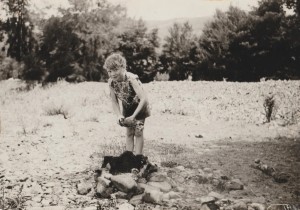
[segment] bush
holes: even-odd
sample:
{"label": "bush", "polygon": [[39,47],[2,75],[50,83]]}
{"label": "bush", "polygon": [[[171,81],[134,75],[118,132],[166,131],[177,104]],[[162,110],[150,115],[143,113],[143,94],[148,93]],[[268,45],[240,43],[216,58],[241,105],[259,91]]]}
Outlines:
{"label": "bush", "polygon": [[1,57],[0,60],[0,80],[3,80],[11,78],[20,78],[23,73],[24,67],[23,63],[20,63],[15,60],[15,59],[8,57]]}
{"label": "bush", "polygon": [[264,105],[263,103],[265,113],[266,121],[269,122],[274,119],[275,119],[276,110],[275,105],[275,100],[274,95],[270,95],[272,96],[266,96],[264,100]]}

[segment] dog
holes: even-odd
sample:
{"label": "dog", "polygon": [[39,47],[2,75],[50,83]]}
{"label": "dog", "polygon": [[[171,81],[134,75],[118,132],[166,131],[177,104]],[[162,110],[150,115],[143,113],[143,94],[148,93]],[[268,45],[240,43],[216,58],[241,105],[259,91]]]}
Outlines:
{"label": "dog", "polygon": [[101,168],[105,168],[109,165],[109,172],[114,175],[120,173],[130,173],[133,169],[137,169],[140,171],[148,162],[148,157],[147,157],[143,155],[135,155],[130,151],[126,151],[121,154],[121,155],[116,157],[112,156],[104,156],[104,159]]}

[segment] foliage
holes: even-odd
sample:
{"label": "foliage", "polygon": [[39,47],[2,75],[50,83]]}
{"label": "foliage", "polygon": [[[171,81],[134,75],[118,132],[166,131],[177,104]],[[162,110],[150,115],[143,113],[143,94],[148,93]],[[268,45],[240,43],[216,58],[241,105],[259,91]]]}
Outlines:
{"label": "foliage", "polygon": [[205,79],[221,80],[227,78],[232,81],[258,81],[262,77],[278,79],[286,79],[299,78],[300,74],[299,70],[296,66],[300,66],[300,47],[298,38],[300,34],[299,23],[296,15],[290,16],[286,15],[284,9],[284,1],[270,0],[264,0],[259,2],[259,6],[248,14],[237,8],[231,6],[227,12],[217,11],[214,20],[210,23],[206,25],[200,38],[200,64],[197,72],[193,76],[198,79],[204,78]]}
{"label": "foliage", "polygon": [[34,40],[32,34],[33,25],[31,23],[28,12],[27,8],[28,0],[5,0],[3,4],[6,4],[8,9],[7,14],[8,12],[8,18],[4,21],[0,21],[0,28],[2,33],[6,33],[8,35],[7,44],[8,42],[7,56],[14,58],[19,62],[24,60],[24,57],[32,52],[34,45]]}
{"label": "foliage", "polygon": [[160,64],[164,70],[170,74],[170,80],[182,80],[187,79],[189,75],[191,75],[194,67],[197,60],[195,56],[197,55],[196,52],[197,46],[196,41],[196,37],[193,33],[192,26],[187,22],[182,24],[175,23],[169,30],[169,35],[165,39],[166,43],[163,46],[163,51],[160,57]]}
{"label": "foliage", "polygon": [[12,78],[19,78],[22,73],[24,69],[24,65],[23,64],[18,62],[14,59],[9,57],[0,56],[0,80],[2,80]]}
{"label": "foliage", "polygon": [[119,37],[119,46],[117,50],[123,53],[127,61],[127,70],[138,75],[142,82],[148,82],[152,81],[156,73],[155,66],[157,59],[157,55],[156,50],[159,46],[158,38],[157,34],[158,30],[154,29],[147,33],[147,29],[144,22],[142,20],[136,21],[128,20],[125,30]]}
{"label": "foliage", "polygon": [[207,24],[204,29],[199,41],[200,53],[200,58],[201,62],[200,67],[198,70],[200,72],[195,72],[193,76],[196,77],[193,79],[202,79],[201,76],[205,79],[214,80],[222,80],[225,76],[227,79],[230,75],[230,68],[228,65],[229,62],[228,55],[230,55],[229,47],[232,40],[233,35],[237,33],[237,29],[244,24],[248,16],[245,12],[235,7],[231,6],[227,12],[223,12],[219,10],[217,10],[213,21]]}
{"label": "foliage", "polygon": [[70,2],[74,5],[69,9],[65,10],[62,17],[51,17],[47,22],[43,31],[44,35],[41,46],[41,59],[45,62],[45,66],[49,72],[48,81],[54,81],[59,77],[66,77],[69,75],[74,74],[83,76],[89,80],[98,80],[105,75],[102,66],[105,56],[115,48],[117,35],[116,30],[120,20],[124,15],[124,10],[122,7],[109,5],[104,1],[98,2],[96,8],[91,9],[89,5],[90,1],[85,2],[74,0]]}
{"label": "foliage", "polygon": [[270,96],[265,97],[263,105],[264,107],[265,115],[267,122],[269,122],[273,119],[274,119],[276,109],[275,111],[275,99],[273,95],[272,95]]}

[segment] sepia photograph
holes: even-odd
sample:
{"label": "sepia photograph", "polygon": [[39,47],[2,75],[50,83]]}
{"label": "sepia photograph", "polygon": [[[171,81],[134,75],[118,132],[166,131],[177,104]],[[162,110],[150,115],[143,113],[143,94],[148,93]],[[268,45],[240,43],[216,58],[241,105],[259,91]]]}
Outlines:
{"label": "sepia photograph", "polygon": [[0,210],[300,210],[300,0],[0,0]]}

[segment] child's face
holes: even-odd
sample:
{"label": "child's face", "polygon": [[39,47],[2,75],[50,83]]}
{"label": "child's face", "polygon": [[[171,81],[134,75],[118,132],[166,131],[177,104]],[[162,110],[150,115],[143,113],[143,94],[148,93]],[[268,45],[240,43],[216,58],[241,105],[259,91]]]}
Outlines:
{"label": "child's face", "polygon": [[116,70],[112,70],[108,69],[107,71],[110,78],[115,81],[120,81],[124,80],[124,76],[125,70],[124,68],[120,68]]}

